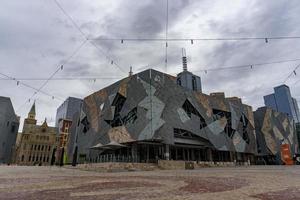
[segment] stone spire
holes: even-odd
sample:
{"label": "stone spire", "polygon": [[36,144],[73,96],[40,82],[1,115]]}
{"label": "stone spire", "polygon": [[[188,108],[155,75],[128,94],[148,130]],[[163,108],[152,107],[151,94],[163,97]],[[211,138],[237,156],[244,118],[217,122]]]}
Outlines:
{"label": "stone spire", "polygon": [[35,106],[35,102],[34,102],[31,108],[29,113],[28,114],[28,118],[31,119],[35,119],[36,115]]}
{"label": "stone spire", "polygon": [[44,123],[43,121],[42,127],[46,127],[44,128],[48,127],[47,120],[47,118],[45,118]]}
{"label": "stone spire", "polygon": [[28,114],[28,117],[25,119],[24,124],[32,124],[36,125],[37,120],[36,119],[36,113],[35,106],[35,102],[34,102]]}

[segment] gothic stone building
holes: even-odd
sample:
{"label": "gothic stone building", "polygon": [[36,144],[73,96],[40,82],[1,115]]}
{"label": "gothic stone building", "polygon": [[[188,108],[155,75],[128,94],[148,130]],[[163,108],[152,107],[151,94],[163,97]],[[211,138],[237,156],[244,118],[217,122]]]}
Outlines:
{"label": "gothic stone building", "polygon": [[35,105],[34,103],[29,113],[27,118],[24,120],[24,124],[23,128],[22,133],[19,133],[18,138],[17,150],[16,155],[16,163],[22,165],[49,165],[52,159],[54,159],[55,151],[57,144],[58,140],[57,133],[57,128],[53,127],[49,127],[46,121],[46,119],[42,125],[37,125],[37,121],[35,118],[36,115],[35,110]]}
{"label": "gothic stone building", "polygon": [[205,94],[200,91],[180,86],[176,77],[150,69],[121,80],[85,98],[78,121],[73,124],[77,126],[77,144],[79,161],[93,161],[103,155],[112,154],[117,157],[127,157],[134,158],[140,162],[153,162],[158,159],[177,160],[222,161],[253,161],[257,150],[254,126],[254,118],[251,106],[243,104],[239,98],[225,98],[224,93]]}

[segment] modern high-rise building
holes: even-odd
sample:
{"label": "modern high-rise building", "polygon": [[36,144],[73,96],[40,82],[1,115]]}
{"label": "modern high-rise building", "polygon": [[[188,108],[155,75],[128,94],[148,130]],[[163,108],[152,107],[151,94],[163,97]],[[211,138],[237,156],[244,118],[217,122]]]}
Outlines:
{"label": "modern high-rise building", "polygon": [[83,100],[78,98],[72,97],[68,97],[59,107],[57,110],[56,119],[56,121],[55,126],[58,127],[59,121],[61,119],[63,119],[72,120],[73,116],[75,113],[80,111],[82,104]]}
{"label": "modern high-rise building", "polygon": [[300,122],[300,115],[298,105],[296,99],[291,96],[290,88],[286,85],[281,85],[274,88],[274,93],[264,96],[264,100],[265,106],[269,107],[279,112],[285,113],[289,116],[293,118],[296,123]]}
{"label": "modern high-rise building", "polygon": [[10,163],[15,146],[16,139],[19,126],[19,117],[16,116],[13,106],[9,97],[0,97],[0,163]]}

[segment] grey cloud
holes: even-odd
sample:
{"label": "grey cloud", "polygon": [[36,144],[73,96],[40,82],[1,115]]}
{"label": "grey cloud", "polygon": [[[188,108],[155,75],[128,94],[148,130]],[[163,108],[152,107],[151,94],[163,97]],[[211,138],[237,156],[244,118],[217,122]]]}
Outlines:
{"label": "grey cloud", "polygon": [[[30,1],[23,3],[16,0],[10,0],[3,3],[0,9],[0,59],[5,68],[0,70],[13,76],[46,77],[56,70],[59,63],[66,59],[75,48],[82,42],[83,38],[69,20],[52,4],[38,3]],[[204,37],[256,37],[267,36],[300,35],[298,24],[300,5],[298,1],[264,1],[238,2],[242,7],[226,8],[226,2],[222,1],[172,0],[169,4],[169,34],[173,37],[188,37],[192,35]],[[84,1],[69,2],[61,1],[66,10],[74,19],[89,38],[104,37],[120,38],[124,37],[164,37],[165,31],[165,1],[152,1],[124,0],[120,1],[100,1],[91,3]],[[168,72],[174,74],[181,70],[181,48],[186,47],[189,60],[189,69],[195,70],[220,66],[228,66],[272,61],[276,60],[297,58],[300,48],[298,40],[276,41],[271,41],[266,45],[264,41],[198,42],[192,45],[185,43],[170,43],[168,51]],[[230,70],[206,73],[198,73],[202,76],[204,91],[208,93],[215,91],[225,91],[226,94],[244,97],[245,101],[255,107],[263,105],[262,96],[270,92],[275,83],[280,82],[292,69],[297,63],[279,64],[271,68],[265,67],[248,70]],[[165,48],[163,42],[126,42],[122,44],[118,41],[93,41],[127,72],[132,65],[135,73],[145,69],[146,64],[165,72],[164,61]],[[127,75],[121,72],[90,44],[86,44],[82,50],[73,58],[57,76],[118,76],[123,77]],[[45,87],[45,91],[64,97],[71,95],[82,97],[115,81],[113,80],[104,80],[93,83],[87,81],[65,82],[52,81]],[[1,90],[6,95],[11,96],[15,107],[22,105],[25,99],[31,96],[33,91],[21,87],[17,87],[10,82],[1,83]],[[41,94],[37,96],[41,102],[40,111],[40,121],[45,116],[54,117],[56,109],[60,102],[54,101]],[[24,118],[30,108],[29,102],[18,113]],[[226,9],[222,18],[218,18],[219,14],[211,11],[221,9]],[[300,96],[296,86],[291,88],[294,96]],[[294,75],[287,83],[293,83],[298,80]],[[106,6],[112,12],[99,12]],[[32,85],[39,86],[40,82],[27,82]]]}

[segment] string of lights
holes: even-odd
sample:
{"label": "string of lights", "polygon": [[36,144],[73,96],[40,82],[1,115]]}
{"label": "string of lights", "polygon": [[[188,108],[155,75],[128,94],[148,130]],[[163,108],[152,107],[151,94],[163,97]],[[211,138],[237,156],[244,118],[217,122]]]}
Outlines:
{"label": "string of lights", "polygon": [[[22,85],[35,91],[34,93],[37,94],[38,92],[43,94],[52,98],[55,96],[53,95],[41,90],[39,90],[39,88],[34,87],[28,84],[23,82],[19,79],[15,78],[1,72],[0,73],[1,76],[5,77],[5,81],[6,80],[12,81],[16,82],[17,85]],[[58,97],[54,97],[57,98],[55,99],[62,100],[62,99]],[[0,79],[3,80],[4,80],[4,79]]]}
{"label": "string of lights", "polygon": [[[31,101],[38,93],[42,93],[41,91],[48,83],[59,71],[63,70],[64,65],[66,65],[79,51],[86,43],[86,41],[84,41],[78,46],[64,62],[52,73],[50,77],[46,79],[44,83],[26,100],[17,110],[18,112],[25,104],[26,106],[26,103]],[[52,95],[51,94],[52,99],[56,99],[58,98]],[[59,100],[63,101],[62,99]],[[44,92],[43,94],[45,94]]]}
{"label": "string of lights", "polygon": [[[66,81],[71,80],[69,81],[78,80],[86,80],[90,81],[97,80],[114,80],[122,78],[123,77],[117,76],[116,77],[110,76],[89,76],[91,77],[83,76],[71,76],[67,77],[65,76],[63,77],[52,77],[51,79],[44,77],[24,77],[14,78],[15,80],[24,81],[42,81],[46,80],[51,81]],[[296,59],[290,59],[274,61],[269,62],[257,63],[248,64],[231,66],[222,66],[210,68],[207,68],[199,70],[192,70],[192,72],[205,72],[207,73],[211,71],[233,70],[238,70],[243,68],[248,69],[252,69],[256,67],[254,66],[261,66],[273,64],[278,64],[283,63],[300,61],[300,57]],[[142,70],[143,70],[147,67],[148,69],[150,66],[154,66],[159,65],[157,64],[155,65],[151,65],[141,66]],[[7,78],[0,78],[0,82],[1,81],[13,80],[10,78],[5,77]]]}
{"label": "string of lights", "polygon": [[283,83],[284,85],[292,75],[296,75],[295,76],[298,74],[296,72],[297,70],[300,66],[300,64],[298,64],[286,78]]}
{"label": "string of lights", "polygon": [[297,59],[293,59],[281,60],[268,62],[258,63],[246,64],[242,65],[226,66],[222,66],[209,68],[201,67],[203,69],[199,70],[195,70],[191,72],[202,72],[206,73],[214,71],[231,70],[237,70],[246,68],[247,69],[253,69],[258,66],[263,66],[273,64],[278,64],[282,63],[293,62],[300,61],[300,58],[295,58]]}
{"label": "string of lights", "polygon": [[[120,79],[120,77],[60,77],[52,78],[49,80],[49,78],[42,78],[44,77],[38,78],[32,78],[28,77],[30,78],[16,78],[16,80],[23,81],[46,81],[44,80],[52,81],[66,81],[71,80],[69,81],[78,80],[87,80],[91,81],[96,80],[107,80]],[[0,78],[0,81],[4,81],[11,80],[13,79],[5,78]]]}
{"label": "string of lights", "polygon": [[272,37],[231,37],[225,38],[227,37],[215,38],[196,38],[198,37],[192,38],[193,37],[189,38],[116,38],[102,37],[92,38],[88,38],[88,40],[109,41],[121,41],[122,44],[125,41],[156,41],[161,42],[159,41],[176,42],[190,42],[191,44],[195,44],[192,42],[197,41],[236,41],[255,40],[261,40],[265,42],[265,43],[269,43],[272,40],[291,40],[300,39],[300,36],[282,36],[274,37],[270,36]]}
{"label": "string of lights", "polygon": [[53,0],[54,2],[57,6],[62,12],[72,23],[75,28],[79,31],[83,38],[87,41],[89,41],[90,44],[95,47],[95,49],[103,55],[104,55],[106,59],[110,61],[111,65],[112,65],[116,66],[119,70],[126,74],[128,73],[126,72],[117,64],[115,60],[111,59],[111,56],[107,55],[102,49],[93,42],[90,40],[88,38],[84,32],[83,32],[79,26],[75,21],[66,11],[63,7],[57,0]]}

